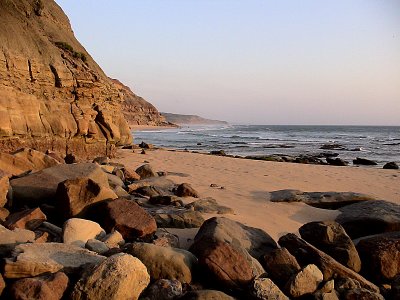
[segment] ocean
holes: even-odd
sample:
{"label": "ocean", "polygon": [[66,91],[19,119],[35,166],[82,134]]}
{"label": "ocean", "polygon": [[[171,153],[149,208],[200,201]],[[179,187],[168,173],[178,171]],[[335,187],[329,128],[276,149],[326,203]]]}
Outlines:
{"label": "ocean", "polygon": [[[380,168],[387,162],[400,162],[400,126],[297,126],[275,125],[191,125],[178,128],[157,130],[139,131],[133,132],[135,143],[145,142],[153,144],[158,147],[205,152],[217,150],[224,150],[226,154],[243,156],[256,155],[271,155],[275,154],[295,156],[302,155],[317,155],[321,153],[338,153],[338,157],[350,162],[357,157],[369,159],[377,162]],[[321,149],[325,145],[334,145],[334,149]]]}

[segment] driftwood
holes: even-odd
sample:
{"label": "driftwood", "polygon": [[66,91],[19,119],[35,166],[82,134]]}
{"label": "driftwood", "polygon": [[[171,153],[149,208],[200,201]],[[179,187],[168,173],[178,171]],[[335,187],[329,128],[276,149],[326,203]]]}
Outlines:
{"label": "driftwood", "polygon": [[330,256],[316,248],[296,235],[291,233],[289,233],[279,239],[279,245],[286,248],[290,253],[296,257],[300,264],[315,264],[323,273],[325,281],[336,277],[349,278],[358,281],[363,288],[379,293],[379,288],[375,285],[357,273],[341,264]]}

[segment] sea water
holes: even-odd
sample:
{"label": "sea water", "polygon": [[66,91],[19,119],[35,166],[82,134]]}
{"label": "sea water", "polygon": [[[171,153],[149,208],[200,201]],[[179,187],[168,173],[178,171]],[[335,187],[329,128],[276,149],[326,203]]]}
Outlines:
{"label": "sea water", "polygon": [[[400,126],[301,126],[267,125],[207,125],[187,126],[183,125],[179,128],[132,132],[136,143],[143,141],[162,147],[176,149],[185,149],[194,151],[205,152],[216,150],[224,150],[227,154],[243,156],[254,155],[269,155],[276,154],[297,156],[298,155],[312,155],[327,152],[338,153],[340,158],[351,161],[357,157],[365,158],[376,161],[380,167],[385,163],[391,161],[400,162]],[[338,149],[326,150],[320,148],[327,144],[335,144]]]}

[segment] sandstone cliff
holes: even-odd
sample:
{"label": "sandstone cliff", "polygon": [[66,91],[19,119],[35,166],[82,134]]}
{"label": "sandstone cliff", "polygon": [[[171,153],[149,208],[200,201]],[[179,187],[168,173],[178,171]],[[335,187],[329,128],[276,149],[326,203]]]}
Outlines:
{"label": "sandstone cliff", "polygon": [[124,101],[122,104],[122,111],[128,123],[133,126],[138,125],[143,125],[164,126],[169,124],[153,105],[141,97],[133,93],[131,89],[127,86],[123,84],[117,79],[111,79],[113,82],[115,87],[119,90],[123,97]]}
{"label": "sandstone cliff", "polygon": [[79,156],[90,156],[110,153],[115,144],[126,144],[132,141],[129,128],[121,112],[122,95],[74,36],[68,18],[53,0],[0,0],[0,150],[9,151],[25,146],[41,150],[48,149],[66,154],[72,152]]}

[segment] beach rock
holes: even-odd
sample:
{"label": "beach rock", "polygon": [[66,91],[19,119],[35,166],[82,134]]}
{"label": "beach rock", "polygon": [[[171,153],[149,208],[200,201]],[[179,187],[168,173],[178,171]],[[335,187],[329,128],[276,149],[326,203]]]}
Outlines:
{"label": "beach rock", "polygon": [[125,169],[123,171],[125,180],[130,182],[132,181],[136,181],[141,179],[139,173],[138,175],[135,171],[131,170]]}
{"label": "beach rock", "polygon": [[4,226],[12,230],[16,228],[32,230],[32,231],[39,227],[43,222],[47,220],[46,215],[38,207],[33,209],[29,209],[14,213],[9,215],[6,219]]}
{"label": "beach rock", "polygon": [[397,163],[395,162],[390,162],[386,163],[383,167],[383,169],[399,169],[399,167]]}
{"label": "beach rock", "polygon": [[319,285],[323,280],[323,276],[322,272],[318,268],[318,267],[312,264],[309,264],[291,278],[287,283],[285,289],[289,295],[295,298],[302,296],[306,294],[310,294],[316,291]]}
{"label": "beach rock", "polygon": [[60,183],[58,186],[55,198],[56,198],[56,206],[60,215],[67,219],[67,218],[83,216],[87,208],[96,203],[110,199],[116,199],[117,195],[107,186],[102,186],[91,179],[87,178],[78,178],[74,179],[70,179]]}
{"label": "beach rock", "polygon": [[190,252],[182,249],[172,248],[168,248],[145,243],[133,243],[124,247],[124,251],[140,259],[146,266],[149,272],[151,279],[154,280],[163,279],[178,280],[182,283],[191,283],[193,275],[192,273],[197,264],[197,258]]}
{"label": "beach rock", "polygon": [[114,172],[115,168],[114,166],[108,165],[100,165],[101,169],[107,174],[112,174]]}
{"label": "beach rock", "polygon": [[142,300],[169,300],[176,299],[182,295],[183,291],[181,282],[177,280],[160,279],[155,282],[147,288],[146,293]]}
{"label": "beach rock", "polygon": [[213,155],[222,156],[226,156],[226,154],[224,150],[213,150],[215,151],[210,151],[210,154]]}
{"label": "beach rock", "polygon": [[345,147],[343,145],[335,143],[331,144],[326,144],[322,145],[319,149],[328,150],[345,150]]}
{"label": "beach rock", "polygon": [[347,234],[353,239],[365,236],[381,233],[395,231],[400,231],[400,205],[390,202],[382,200],[377,201],[367,201],[353,204],[339,209],[341,214],[336,217],[336,222],[340,223],[344,228]]}
{"label": "beach rock", "polygon": [[198,212],[185,209],[175,208],[170,207],[163,209],[148,210],[150,214],[154,217],[158,227],[163,228],[198,228],[204,223],[204,219],[202,215]]}
{"label": "beach rock", "polygon": [[260,300],[268,300],[272,299],[279,300],[289,300],[289,299],[270,278],[257,278],[255,279],[254,279],[251,285],[251,293],[255,299]]}
{"label": "beach rock", "polygon": [[283,288],[292,276],[298,273],[302,269],[294,256],[290,254],[286,248],[280,248],[271,251],[264,255],[261,261],[262,264],[269,277],[279,286]]}
{"label": "beach rock", "polygon": [[100,238],[106,235],[105,231],[101,228],[99,224],[88,220],[76,218],[71,218],[64,223],[63,228],[63,243],[70,244],[84,248],[87,241],[90,239]]}
{"label": "beach rock", "polygon": [[6,204],[8,200],[7,199],[7,195],[9,191],[9,174],[0,169],[0,207],[4,207]]}
{"label": "beach rock", "polygon": [[97,164],[87,163],[70,165],[64,164],[57,165],[23,177],[11,180],[10,183],[12,187],[13,202],[18,208],[26,205],[30,207],[36,207],[43,203],[53,203],[59,183],[69,179],[82,178],[89,178],[101,186],[108,187],[108,180],[106,175]]}
{"label": "beach rock", "polygon": [[0,256],[2,257],[6,257],[13,250],[15,246],[22,243],[33,242],[34,242],[35,238],[35,234],[33,231],[22,229],[17,228],[13,230],[10,230],[1,225],[0,226]]}
{"label": "beach rock", "polygon": [[309,164],[315,164],[320,165],[327,164],[321,160],[318,156],[314,155],[300,155],[296,157],[295,158],[292,162],[296,163]]}
{"label": "beach rock", "polygon": [[371,237],[360,240],[357,246],[362,262],[362,274],[375,282],[383,283],[392,281],[396,276],[400,274],[400,232],[392,232]]}
{"label": "beach rock", "polygon": [[310,222],[304,225],[299,228],[300,236],[306,241],[322,251],[326,253],[345,266],[357,272],[361,271],[361,261],[355,246],[353,242],[347,234],[341,225],[333,221]]}
{"label": "beach rock", "polygon": [[140,177],[141,179],[152,178],[150,177],[155,177],[159,176],[157,174],[149,164],[145,164],[137,168],[135,171]]}
{"label": "beach rock", "polygon": [[340,166],[347,166],[349,163],[346,161],[340,158],[333,158],[327,157],[326,160],[329,165]]}
{"label": "beach rock", "polygon": [[130,194],[131,193],[135,192],[140,188],[144,187],[153,186],[160,190],[167,191],[171,190],[174,188],[175,184],[174,182],[164,177],[150,177],[152,178],[147,178],[142,180],[136,181],[132,183],[128,186],[128,190]]}
{"label": "beach rock", "polygon": [[47,300],[60,300],[63,296],[68,286],[69,280],[65,273],[61,272],[58,272],[54,274],[48,274],[36,277],[30,278],[26,278],[15,281],[11,286],[10,291],[10,295],[12,299],[16,299]]}
{"label": "beach rock", "polygon": [[0,296],[2,295],[4,288],[5,290],[6,285],[4,280],[2,274],[0,274]]}
{"label": "beach rock", "polygon": [[21,148],[11,153],[14,157],[27,161],[32,164],[33,168],[31,170],[34,172],[38,171],[58,165],[61,163],[52,157],[42,152],[38,151],[28,148]]}
{"label": "beach rock", "polygon": [[369,300],[385,300],[383,296],[377,292],[373,292],[367,289],[361,288],[357,288],[359,289],[353,289],[348,291],[344,294],[342,299],[345,300],[364,300],[362,299]]}
{"label": "beach rock", "polygon": [[105,253],[111,249],[103,242],[96,239],[90,239],[86,241],[85,248],[89,250],[97,253],[101,255],[103,255],[103,253]]}
{"label": "beach rock", "polygon": [[184,206],[189,209],[193,209],[194,211],[198,211],[202,213],[207,213],[228,214],[232,214],[234,213],[233,209],[226,206],[219,205],[215,199],[208,197],[209,198],[205,198],[198,200],[197,200],[186,205]]}
{"label": "beach rock", "polygon": [[25,159],[17,157],[11,154],[3,152],[0,152],[0,170],[11,176],[19,176],[30,172],[35,169],[35,167],[32,163]]}
{"label": "beach rock", "polygon": [[138,146],[141,148],[146,149],[151,149],[155,147],[151,144],[145,143],[143,140]]}
{"label": "beach rock", "polygon": [[180,248],[180,243],[179,236],[174,234],[170,233],[164,229],[158,229],[155,234],[155,238],[152,242],[153,244],[158,246],[167,247]]}
{"label": "beach rock", "polygon": [[167,195],[171,194],[167,190],[154,186],[145,186],[136,190],[135,192],[140,194],[144,196],[153,197]]}
{"label": "beach rock", "polygon": [[109,185],[112,188],[119,187],[126,188],[125,184],[124,183],[118,176],[111,174],[107,173],[107,174]]}
{"label": "beach rock", "polygon": [[9,216],[10,212],[5,208],[4,207],[0,207],[0,224],[3,224],[8,216]]}
{"label": "beach rock", "polygon": [[272,202],[302,202],[311,206],[319,208],[328,209],[335,209],[355,203],[362,201],[375,200],[372,197],[364,194],[349,192],[304,192],[297,190],[289,190],[281,190],[270,192],[267,199]]}
{"label": "beach rock", "polygon": [[183,202],[181,198],[176,196],[166,195],[154,195],[156,196],[151,196],[149,200],[149,203],[155,205],[168,205],[179,206],[177,207],[183,206]]}
{"label": "beach rock", "polygon": [[295,234],[290,233],[283,236],[279,239],[279,245],[286,247],[291,254],[295,256],[297,260],[301,265],[310,264],[314,264],[322,271],[325,281],[338,277],[348,278],[359,282],[361,287],[366,288],[372,291],[379,291],[378,287],[357,273],[341,264],[325,253],[319,250],[310,244],[295,235]]}
{"label": "beach rock", "polygon": [[125,198],[129,199],[130,198],[130,194],[123,188],[119,186],[118,186],[114,188],[113,187],[113,191],[117,196],[119,198]]}
{"label": "beach rock", "polygon": [[109,157],[105,156],[102,156],[94,158],[92,162],[95,163],[99,164],[100,165],[105,165],[109,164],[110,160]]}
{"label": "beach rock", "polygon": [[368,159],[357,157],[357,158],[353,160],[353,164],[356,165],[376,165],[378,164],[374,161]]}
{"label": "beach rock", "polygon": [[116,167],[113,173],[113,175],[117,176],[119,178],[124,182],[125,182],[125,178],[124,173],[121,169],[117,168]]}
{"label": "beach rock", "polygon": [[23,244],[16,246],[12,253],[12,258],[5,258],[4,273],[4,278],[17,278],[32,277],[43,274],[48,272],[53,273],[60,271],[62,271],[68,274],[77,271],[86,264],[97,264],[104,260],[105,258],[87,250],[73,245],[60,243],[41,243],[37,244]]}
{"label": "beach rock", "polygon": [[175,194],[180,197],[192,197],[197,198],[199,197],[198,193],[190,184],[186,183],[181,183],[183,184],[178,185],[175,191]]}
{"label": "beach rock", "polygon": [[260,229],[248,226],[224,217],[214,217],[205,221],[202,225],[195,237],[195,243],[194,247],[197,245],[202,246],[200,245],[212,244],[217,241],[226,242],[232,244],[236,244],[241,247],[242,247],[252,256],[257,259],[264,255],[270,251],[278,248],[276,243],[267,233]]}
{"label": "beach rock", "polygon": [[75,164],[79,162],[79,160],[77,156],[72,153],[67,153],[65,157],[64,158],[64,163],[67,164]]}
{"label": "beach rock", "polygon": [[121,246],[125,244],[125,241],[122,235],[116,230],[114,230],[103,238],[100,240],[103,242],[110,248],[120,247]]}
{"label": "beach rock", "polygon": [[128,254],[120,254],[111,256],[93,268],[87,271],[81,279],[74,286],[71,296],[71,300],[93,300],[98,299],[119,300],[138,299],[143,290],[147,287],[150,282],[150,277],[143,263],[138,259]]}
{"label": "beach rock", "polygon": [[156,231],[157,227],[156,223],[153,217],[137,204],[133,201],[121,198],[119,198],[114,200],[104,201],[97,204],[90,209],[87,215],[92,220],[97,222],[108,232],[116,230],[122,235],[125,240],[131,240],[139,238],[146,238],[152,235]]}
{"label": "beach rock", "polygon": [[180,296],[179,300],[234,300],[236,299],[220,291],[212,290],[198,290],[196,291],[192,291],[185,293],[181,298]]}

